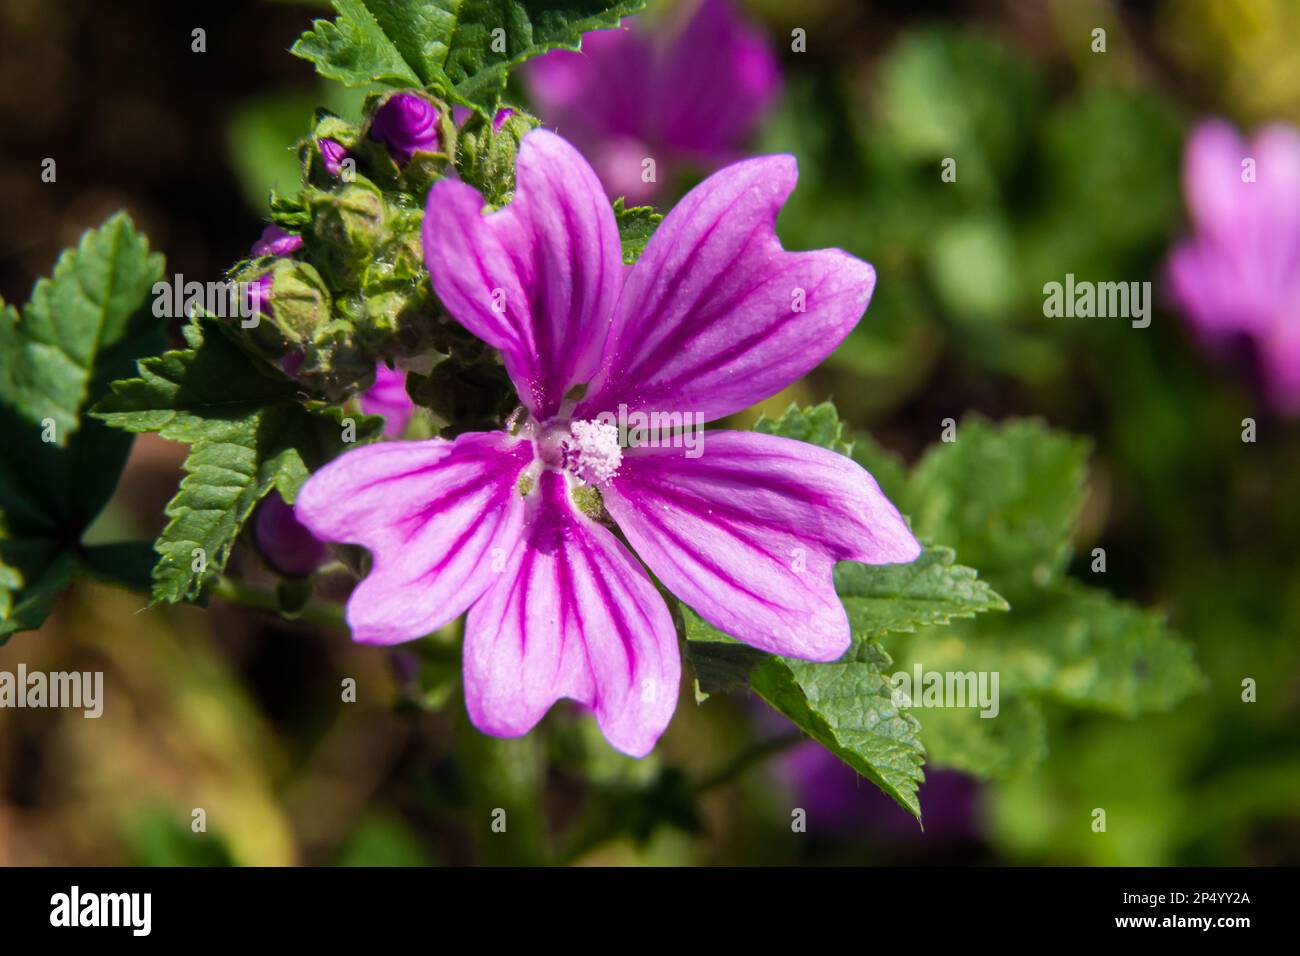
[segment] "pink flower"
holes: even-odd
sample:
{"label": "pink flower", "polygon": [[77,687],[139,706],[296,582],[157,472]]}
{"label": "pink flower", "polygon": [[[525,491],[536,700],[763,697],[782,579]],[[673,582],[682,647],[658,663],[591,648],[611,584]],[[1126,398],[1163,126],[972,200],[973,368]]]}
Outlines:
{"label": "pink flower", "polygon": [[318,537],[367,546],[374,566],[348,600],[348,620],[357,641],[387,644],[419,638],[468,611],[463,654],[467,707],[474,724],[487,733],[514,737],[530,730],[558,698],[571,698],[591,708],[607,740],[630,755],[647,754],[668,723],[677,699],[681,665],[672,618],[653,581],[610,527],[579,505],[597,491],[612,522],[662,584],[711,623],[762,650],[813,660],[837,659],[850,644],[850,627],[831,580],[835,561],[906,562],[916,558],[920,546],[870,475],[848,458],[817,447],[770,435],[720,430],[705,433],[702,456],[680,447],[623,444],[611,416],[654,412],[718,420],[770,396],[815,367],[855,326],[872,296],[873,267],[838,250],[785,252],[775,233],[775,219],[798,178],[793,156],[771,156],[731,165],[697,187],[666,217],[634,267],[623,267],[615,218],[594,171],[570,144],[539,129],[524,136],[517,158],[517,190],[511,204],[485,217],[483,197],[465,183],[442,179],[429,190],[424,252],[435,292],[452,317],[501,353],[526,413],[514,430],[465,434],[453,441],[390,442],[353,449],[311,477],[300,492],[296,514]]}
{"label": "pink flower", "polygon": [[414,406],[406,389],[406,377],[404,372],[391,369],[381,362],[376,368],[375,384],[360,396],[359,400],[362,411],[369,415],[382,415],[385,419],[384,434],[389,437],[397,437],[404,433],[414,410]]}
{"label": "pink flower", "polygon": [[[637,24],[630,29],[598,31],[584,35],[581,52],[553,51],[524,67],[527,86],[545,124],[564,134],[590,158],[611,196],[625,196],[630,203],[648,201],[678,167],[693,166],[708,172],[736,159],[781,88],[778,63],[763,34],[738,16],[729,0],[703,0],[690,19],[675,34],[654,36]],[[655,181],[645,182],[644,160],[655,160]]]}
{"label": "pink flower", "polygon": [[1230,124],[1218,119],[1203,121],[1195,130],[1186,149],[1184,188],[1195,232],[1172,250],[1167,265],[1168,282],[1176,302],[1207,349],[1222,353],[1243,337],[1253,345],[1265,391],[1273,405],[1288,413],[1300,413],[1300,135],[1294,127],[1278,124],[1264,128],[1247,144]]}

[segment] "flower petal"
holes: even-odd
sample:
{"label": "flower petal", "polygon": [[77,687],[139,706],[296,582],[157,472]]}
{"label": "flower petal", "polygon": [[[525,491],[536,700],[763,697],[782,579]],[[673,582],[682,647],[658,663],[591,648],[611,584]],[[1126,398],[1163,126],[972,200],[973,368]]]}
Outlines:
{"label": "flower petal", "polygon": [[415,407],[406,388],[406,372],[390,368],[382,362],[376,365],[374,385],[359,396],[360,407],[364,414],[383,416],[385,420],[383,432],[387,437],[396,437],[402,435],[414,413]]}
{"label": "flower petal", "polygon": [[703,0],[661,60],[656,101],[661,115],[657,140],[675,152],[693,153],[701,157],[726,153],[729,149],[740,146],[752,134],[763,112],[771,105],[781,86],[779,67],[765,33],[746,20],[729,0]]}
{"label": "flower petal", "polygon": [[579,51],[554,50],[523,65],[521,72],[544,125],[560,132],[590,158],[605,139],[645,137],[647,116],[651,115],[656,99],[653,49],[647,33],[627,18],[621,27],[584,33]]}
{"label": "flower petal", "polygon": [[588,380],[595,368],[622,279],[621,248],[612,209],[595,173],[578,152],[561,138],[545,130],[533,130],[522,139],[517,159],[517,190],[511,204],[484,217],[482,196],[467,184],[443,179],[430,189],[423,231],[425,256],[434,289],[447,310],[470,331],[500,351],[522,401],[543,421],[555,414],[565,393],[574,385]]}
{"label": "flower petal", "polygon": [[1247,146],[1232,125],[1221,119],[1216,118],[1200,122],[1187,142],[1183,184],[1189,207],[1199,229],[1219,233],[1228,232],[1240,215],[1244,191],[1249,185],[1242,182],[1242,161],[1248,154]]}
{"label": "flower petal", "polygon": [[499,736],[518,736],[531,729],[559,697],[570,697],[591,707],[605,736],[615,748],[637,757],[648,753],[670,720],[678,695],[680,664],[674,626],[665,603],[639,564],[607,529],[578,512],[569,500],[563,475],[544,471],[530,500],[526,531],[495,584],[469,612],[464,649],[464,675],[467,705],[471,719],[482,731]]}
{"label": "flower petal", "polygon": [[775,219],[798,178],[793,156],[771,156],[741,162],[721,170],[691,191],[660,225],[625,282],[599,372],[575,415],[587,419],[625,403],[629,410],[703,412],[706,422],[740,410],[779,391],[820,363],[858,322],[870,299],[876,278],[872,266],[836,249],[787,253],[775,233]]}
{"label": "flower petal", "polygon": [[525,504],[517,489],[519,474],[533,459],[532,444],[501,433],[471,433],[453,441],[389,442],[355,448],[314,474],[301,489],[294,509],[298,519],[320,539],[363,544],[373,554],[372,570],[354,590],[348,602],[347,619],[357,642],[388,644],[422,637],[460,616],[495,580],[491,568],[515,547],[522,528]]}
{"label": "flower petal", "polygon": [[602,489],[605,506],[638,554],[668,589],[714,626],[762,650],[813,660],[834,660],[850,645],[849,625],[831,579],[835,561],[853,560],[871,564],[911,562],[921,551],[901,515],[866,471],[845,456],[811,445],[771,435],[725,431],[706,431],[702,457],[688,458],[680,448],[635,447],[626,451],[618,475]]}

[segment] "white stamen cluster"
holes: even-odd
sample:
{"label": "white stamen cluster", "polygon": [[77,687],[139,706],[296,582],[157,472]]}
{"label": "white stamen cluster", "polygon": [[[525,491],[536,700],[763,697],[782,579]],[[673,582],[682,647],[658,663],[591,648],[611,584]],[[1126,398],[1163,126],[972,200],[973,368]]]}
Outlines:
{"label": "white stamen cluster", "polygon": [[590,485],[599,485],[613,477],[621,464],[622,453],[619,441],[619,432],[616,425],[594,420],[580,420],[571,422],[568,436],[562,444],[562,459],[563,467],[574,474],[584,483]]}

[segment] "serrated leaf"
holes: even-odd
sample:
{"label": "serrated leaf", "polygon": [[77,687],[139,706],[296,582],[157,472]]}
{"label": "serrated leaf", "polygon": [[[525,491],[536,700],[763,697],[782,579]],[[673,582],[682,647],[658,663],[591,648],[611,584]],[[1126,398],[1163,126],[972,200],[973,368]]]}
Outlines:
{"label": "serrated leaf", "polygon": [[926,672],[968,672],[997,674],[999,710],[994,718],[980,718],[978,708],[916,709],[926,747],[938,763],[985,777],[1006,777],[1043,758],[1044,748],[1033,743],[1042,732],[1039,713],[1026,707],[1050,702],[1081,710],[1091,710],[1126,717],[1166,710],[1205,686],[1190,645],[1167,629],[1159,615],[1119,600],[1104,591],[1068,584],[1032,602],[1023,602],[1006,618],[982,618],[887,641],[904,671],[919,666]]}
{"label": "serrated leaf", "polygon": [[879,645],[858,640],[842,660],[832,663],[814,663],[774,657],[753,672],[750,685],[760,696],[800,728],[920,819],[916,790],[923,777],[924,754],[918,721],[893,702],[888,674],[893,662]]}
{"label": "serrated leaf", "polygon": [[163,262],[121,212],[84,235],[77,248],[63,252],[51,277],[35,284],[31,301],[22,312],[0,302],[0,430],[6,451],[0,462],[0,642],[14,632],[40,627],[58,595],[76,575],[89,572],[81,536],[112,495],[132,441],[86,416],[86,408],[101,396],[108,380],[129,368],[136,358],[156,349],[162,342],[161,325],[146,308],[153,284],[162,276]]}
{"label": "serrated leaf", "polygon": [[[169,521],[154,547],[160,557],[152,572],[153,601],[192,601],[201,598],[205,585],[223,569],[238,534],[259,500],[275,487],[290,502],[309,472],[342,452],[343,413],[334,407],[306,407],[297,399],[297,388],[291,380],[264,373],[213,325],[191,324],[185,331],[190,348],[140,362],[140,377],[113,383],[112,392],[93,413],[115,428],[133,432],[149,432],[192,445],[179,491],[165,508]],[[356,441],[365,443],[382,433],[382,418],[357,416]]]}
{"label": "serrated leaf", "polygon": [[55,442],[64,447],[80,425],[80,414],[94,384],[106,383],[153,343],[132,342],[132,338],[147,337],[160,344],[160,324],[146,315],[141,322],[136,316],[162,272],[163,256],[149,251],[147,240],[135,231],[128,216],[119,212],[98,229],[85,232],[77,248],[62,252],[50,278],[37,281],[23,313],[9,306],[0,309],[0,397],[34,426],[53,420]]}
{"label": "serrated leaf", "polygon": [[914,469],[904,501],[898,503],[911,516],[915,533],[951,547],[1014,602],[1021,593],[1043,587],[1060,575],[1069,556],[1071,532],[1081,503],[1088,451],[1087,441],[1052,429],[1035,420],[1016,420],[995,425],[978,416],[964,418],[953,442],[935,444]]}
{"label": "serrated leaf", "polygon": [[892,631],[914,631],[921,626],[944,624],[955,618],[969,618],[982,611],[1008,610],[1009,606],[973,569],[955,564],[952,549],[929,547],[913,563],[871,566],[852,562],[839,562],[834,571],[835,586],[847,613],[854,636],[875,638]]}
{"label": "serrated leaf", "polygon": [[378,83],[394,86],[420,86],[442,92],[446,97],[490,115],[501,98],[509,68],[553,48],[577,49],[583,32],[615,26],[623,18],[645,7],[642,0],[394,0],[332,0],[339,15],[334,21],[316,20],[291,48],[294,54],[312,61],[320,74],[354,87]]}
{"label": "serrated leaf", "polygon": [[1012,619],[1009,627],[977,636],[980,648],[995,651],[1006,682],[1011,689],[1028,688],[1073,707],[1098,710],[1128,717],[1167,709],[1205,687],[1205,679],[1195,661],[1192,646],[1167,630],[1162,615],[1136,606],[1095,588],[1070,587],[1036,610]]}
{"label": "serrated leaf", "polygon": [[613,208],[619,231],[624,265],[634,264],[664,217],[649,206],[626,207],[623,196],[613,201]]}
{"label": "serrated leaf", "polygon": [[821,404],[805,408],[792,404],[778,421],[763,416],[754,424],[754,430],[761,433],[770,434],[802,441],[835,451],[846,456],[851,454],[852,445],[843,438],[844,429],[833,404],[826,402]]}

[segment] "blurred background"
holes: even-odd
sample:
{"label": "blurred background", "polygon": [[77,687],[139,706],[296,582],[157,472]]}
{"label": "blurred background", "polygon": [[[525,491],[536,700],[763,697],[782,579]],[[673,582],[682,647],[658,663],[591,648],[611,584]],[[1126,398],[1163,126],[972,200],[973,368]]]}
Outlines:
{"label": "blurred background", "polygon": [[[793,151],[802,179],[779,224],[787,248],[839,246],[876,264],[880,285],[865,320],[826,365],[763,409],[833,398],[844,419],[912,462],[950,417],[1034,415],[1093,441],[1087,496],[1075,543],[1080,568],[1094,546],[1107,549],[1109,590],[1162,611],[1195,648],[1209,687],[1168,713],[1139,719],[1049,711],[1044,751],[984,780],[932,765],[920,795],[927,829],[844,767],[800,746],[764,760],[761,742],[780,730],[757,699],[684,697],[656,754],[637,763],[611,751],[584,715],[560,705],[537,733],[516,742],[482,737],[468,727],[455,683],[456,663],[424,650],[397,653],[355,646],[329,621],[293,622],[235,606],[145,608],[145,597],[78,583],[44,627],[0,646],[0,670],[103,670],[108,705],[99,721],[68,710],[0,710],[0,865],[166,864],[765,863],[1267,864],[1300,863],[1300,425],[1265,402],[1249,356],[1201,348],[1163,286],[1162,262],[1190,226],[1180,181],[1186,137],[1200,117],[1222,115],[1247,133],[1267,121],[1300,122],[1300,0],[862,2],[758,0],[740,6],[779,62],[780,92],[757,113],[736,153]],[[306,134],[316,104],[356,117],[362,96],[325,83],[286,50],[325,5],[245,0],[184,5],[155,0],[0,0],[0,297],[17,303],[82,231],[123,207],[167,259],[167,273],[216,280],[262,231],[267,190],[298,181],[291,143]],[[106,539],[157,535],[185,449],[144,434],[98,532]],[[1155,283],[1153,323],[1044,317],[1043,283],[1066,275]],[[663,209],[699,174],[686,163],[652,197]],[[235,572],[259,581],[269,574],[248,547],[235,556]],[[1106,805],[1113,824],[1103,840],[1080,823]],[[659,10],[636,27],[671,34],[681,23]],[[941,186],[938,168],[958,155],[961,190]],[[790,832],[793,806],[815,808],[808,833]],[[507,834],[489,828],[495,807],[511,808]],[[1258,702],[1242,704],[1241,678],[1260,681]],[[1242,444],[1241,420],[1257,419],[1259,441]],[[44,158],[57,159],[57,182],[40,181]],[[193,809],[206,810],[207,832],[191,832]],[[341,701],[345,678],[357,681],[356,703]],[[206,30],[206,52],[191,51],[194,28]],[[1095,28],[1105,29],[1105,54],[1092,51]],[[791,49],[794,30],[806,30],[806,50]]]}

